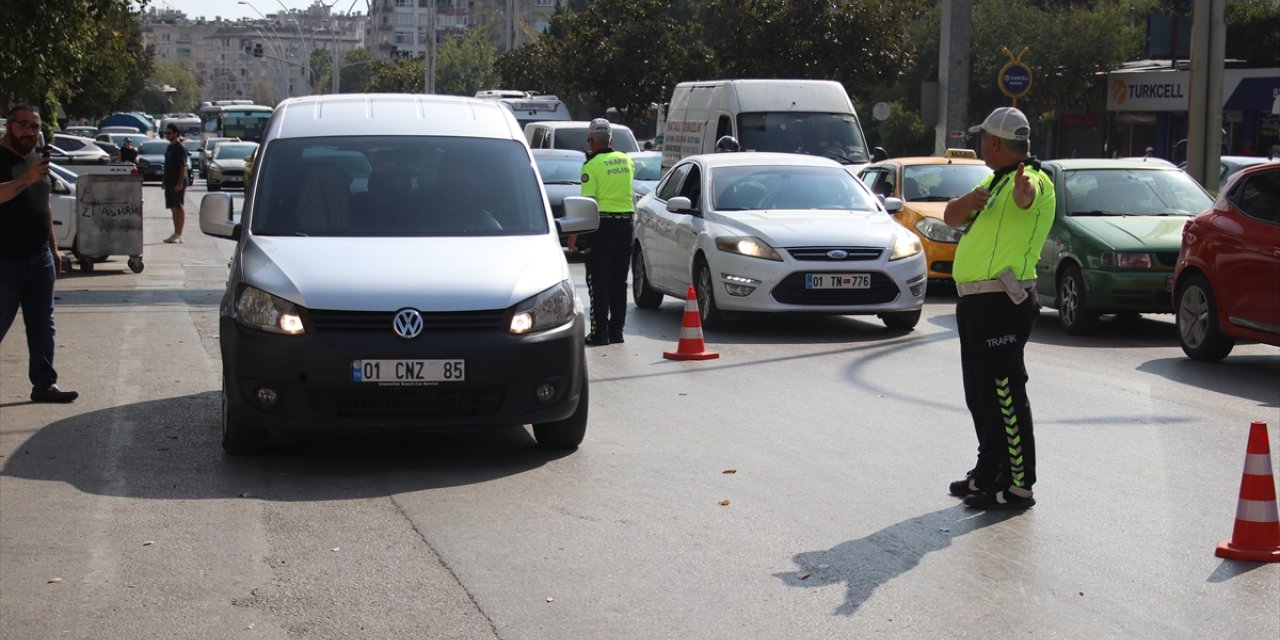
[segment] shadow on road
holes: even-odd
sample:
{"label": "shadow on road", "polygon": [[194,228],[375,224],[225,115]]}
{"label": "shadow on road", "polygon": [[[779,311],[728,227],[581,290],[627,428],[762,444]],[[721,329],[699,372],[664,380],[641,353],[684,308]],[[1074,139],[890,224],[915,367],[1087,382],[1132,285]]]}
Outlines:
{"label": "shadow on road", "polygon": [[346,500],[481,483],[529,471],[567,454],[540,450],[527,431],[519,426],[461,434],[371,436],[347,435],[310,435],[288,438],[269,455],[229,457],[220,448],[220,392],[212,392],[135,404],[83,414],[53,423],[35,432],[3,462],[2,476],[66,483],[86,493],[143,499],[181,500],[243,498],[280,501]]}
{"label": "shadow on road", "polygon": [[[1280,385],[1276,385],[1280,377],[1280,356],[1247,356],[1231,356],[1220,362],[1200,362],[1183,357],[1158,359],[1145,362],[1136,368],[1140,371],[1161,376],[1176,382],[1256,402],[1263,407],[1273,408],[1280,407]],[[1262,415],[1257,419],[1267,419],[1267,415]],[[1276,418],[1273,411],[1271,418]]]}
{"label": "shadow on road", "polygon": [[955,537],[1013,518],[1018,512],[980,512],[958,505],[897,523],[860,539],[842,543],[828,550],[801,552],[792,558],[799,570],[773,574],[790,587],[823,587],[844,582],[847,587],[846,600],[833,613],[851,616],[871,597],[877,588],[915,568],[927,554],[950,546]]}

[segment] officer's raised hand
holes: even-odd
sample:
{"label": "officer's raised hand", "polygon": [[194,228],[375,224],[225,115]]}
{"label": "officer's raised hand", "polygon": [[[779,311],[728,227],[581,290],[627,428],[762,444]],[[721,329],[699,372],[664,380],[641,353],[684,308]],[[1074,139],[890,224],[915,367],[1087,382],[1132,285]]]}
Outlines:
{"label": "officer's raised hand", "polygon": [[1022,209],[1027,209],[1031,207],[1037,195],[1037,190],[1035,184],[1028,175],[1025,174],[1025,165],[1020,163],[1017,168],[1014,180],[1013,197],[1016,205]]}

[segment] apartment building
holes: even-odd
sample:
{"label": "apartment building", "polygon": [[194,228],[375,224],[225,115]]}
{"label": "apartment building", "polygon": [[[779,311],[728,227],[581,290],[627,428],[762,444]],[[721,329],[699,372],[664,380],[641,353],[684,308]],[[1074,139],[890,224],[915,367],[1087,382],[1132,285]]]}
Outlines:
{"label": "apartment building", "polygon": [[434,9],[435,41],[438,45],[449,37],[460,37],[469,31],[478,30],[488,35],[500,52],[519,46],[545,30],[558,3],[564,4],[566,0],[371,0],[366,40],[375,58],[413,57],[427,53]]}

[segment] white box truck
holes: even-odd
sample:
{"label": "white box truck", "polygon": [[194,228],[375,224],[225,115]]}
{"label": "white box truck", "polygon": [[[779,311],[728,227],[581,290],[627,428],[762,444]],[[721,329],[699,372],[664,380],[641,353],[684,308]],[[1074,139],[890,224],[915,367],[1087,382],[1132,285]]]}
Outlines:
{"label": "white box truck", "polygon": [[737,138],[742,150],[802,153],[830,157],[844,164],[861,165],[876,159],[868,147],[855,109],[843,86],[836,81],[772,79],[682,82],[677,85],[666,111],[662,142],[664,172],[686,156],[715,152],[717,139],[727,135]]}

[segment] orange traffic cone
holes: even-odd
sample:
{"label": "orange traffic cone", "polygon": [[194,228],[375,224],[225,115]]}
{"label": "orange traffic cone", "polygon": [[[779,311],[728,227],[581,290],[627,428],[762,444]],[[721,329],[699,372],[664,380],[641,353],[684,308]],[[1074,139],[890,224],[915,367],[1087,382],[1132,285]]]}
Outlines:
{"label": "orange traffic cone", "polygon": [[688,290],[680,337],[676,351],[664,351],[663,358],[677,360],[706,360],[718,358],[719,352],[706,350],[703,337],[695,288],[691,285]]}
{"label": "orange traffic cone", "polygon": [[1238,560],[1265,562],[1280,562],[1280,519],[1278,515],[1276,491],[1273,479],[1268,437],[1265,422],[1256,421],[1251,424],[1245,464],[1233,534],[1231,539],[1220,542],[1216,549],[1215,556]]}

